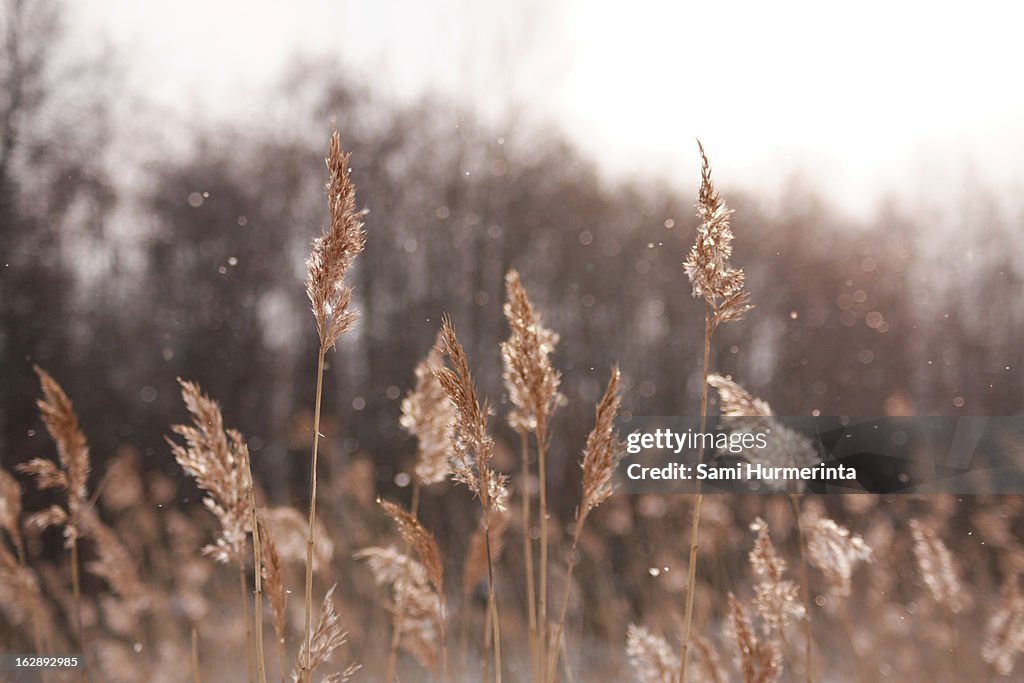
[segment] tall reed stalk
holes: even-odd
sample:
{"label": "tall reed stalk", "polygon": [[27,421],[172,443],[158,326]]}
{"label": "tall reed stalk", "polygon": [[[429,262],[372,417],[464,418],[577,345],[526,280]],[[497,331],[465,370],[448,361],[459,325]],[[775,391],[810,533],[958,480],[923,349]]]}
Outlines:
{"label": "tall reed stalk", "polygon": [[[450,473],[448,461],[450,434],[455,417],[454,407],[434,373],[445,364],[438,346],[441,340],[439,335],[434,346],[415,368],[416,385],[402,401],[400,424],[408,433],[417,439],[416,463],[412,473],[413,487],[409,514],[416,520],[423,487],[444,481]],[[401,592],[397,597],[392,624],[392,633],[386,668],[385,680],[393,681],[404,628],[406,592]],[[441,636],[445,643],[443,649],[443,669],[447,677],[447,624],[441,623]],[[442,594],[438,593],[441,621],[445,623]],[[411,541],[406,541],[405,556],[412,548]]]}
{"label": "tall reed stalk", "polygon": [[262,555],[260,533],[256,509],[251,463],[247,456],[246,460],[249,482],[249,507],[251,522],[254,569],[254,608],[255,648],[258,683],[266,683],[266,666],[264,654],[262,605],[263,598],[262,579]]}
{"label": "tall reed stalk", "polygon": [[314,316],[319,339],[313,433],[310,467],[310,494],[305,575],[304,610],[304,646],[299,664],[299,678],[302,683],[309,683],[313,656],[313,626],[312,622],[313,564],[316,525],[317,467],[324,369],[326,352],[334,347],[339,337],[355,323],[356,313],[350,309],[351,291],[344,278],[354,259],[364,249],[365,239],[361,219],[364,214],[356,209],[355,190],[349,176],[349,154],[342,151],[338,131],[332,131],[327,159],[328,179],[326,187],[330,218],[329,229],[315,240],[307,265],[306,289]]}
{"label": "tall reed stalk", "polygon": [[83,625],[79,549],[78,541],[83,510],[89,503],[87,497],[87,482],[90,466],[89,448],[70,399],[59,384],[40,367],[34,366],[44,396],[37,401],[37,407],[49,433],[57,446],[59,467],[50,460],[36,458],[16,467],[17,471],[34,476],[39,489],[54,488],[64,490],[66,494],[67,512],[56,506],[35,515],[41,529],[51,525],[64,526],[65,546],[69,551],[73,601],[75,606],[74,624],[78,647],[83,656],[83,665],[80,675],[81,681],[88,681],[88,651]]}
{"label": "tall reed stalk", "polygon": [[[248,450],[241,433],[232,429],[225,429],[220,406],[202,391],[197,384],[179,379],[183,401],[192,416],[192,423],[175,425],[172,431],[184,440],[184,444],[168,439],[175,459],[207,494],[203,502],[219,520],[220,532],[214,543],[203,548],[203,552],[222,564],[233,564],[237,567],[245,628],[245,655],[249,681],[254,680],[252,645],[253,626],[249,612],[249,594],[245,572],[248,533],[254,521],[251,513],[252,487]],[[259,561],[255,566],[259,574]]]}
{"label": "tall reed stalk", "polygon": [[[528,598],[530,602],[527,608],[530,631],[532,672],[535,678],[544,675],[548,649],[548,595],[549,549],[546,451],[548,443],[547,431],[550,419],[559,399],[560,374],[553,368],[550,357],[558,341],[558,335],[543,326],[541,317],[531,303],[517,271],[511,269],[506,276],[506,300],[503,309],[510,331],[508,339],[502,343],[503,378],[510,401],[515,408],[508,415],[509,425],[521,435],[523,453],[524,499],[523,506],[524,560],[526,564]],[[529,526],[530,493],[525,487],[529,479],[528,434],[531,430],[536,438],[539,491],[539,507],[540,541],[538,601],[534,604],[532,541]]]}
{"label": "tall reed stalk", "polygon": [[[797,538],[799,546],[801,591],[803,595],[805,611],[804,628],[805,651],[804,655],[805,673],[805,683],[812,683],[812,640],[811,607],[805,533],[801,519],[800,508],[800,499],[798,494],[791,492],[787,494],[791,507],[797,532]],[[854,648],[856,650],[855,644],[851,644]]]}
{"label": "tall reed stalk", "polygon": [[538,631],[537,624],[536,593],[535,586],[532,531],[530,521],[531,495],[529,489],[530,474],[529,459],[529,432],[522,428],[517,431],[520,438],[522,480],[521,491],[521,521],[523,532],[523,551],[527,593],[528,643],[531,660],[531,671],[538,671],[537,648]]}
{"label": "tall reed stalk", "polygon": [[494,470],[491,464],[494,454],[494,442],[487,429],[488,403],[478,400],[467,358],[449,318],[445,317],[442,322],[441,348],[447,357],[451,367],[438,368],[434,373],[455,408],[456,417],[451,434],[451,467],[453,480],[467,486],[480,502],[484,535],[488,583],[488,608],[494,632],[494,650],[495,680],[499,683],[502,679],[501,636],[495,585],[493,541],[491,537],[491,513],[505,511],[507,500],[506,476]]}
{"label": "tall reed stalk", "polygon": [[[713,185],[709,160],[699,139],[697,143],[702,162],[701,182],[696,208],[701,221],[693,247],[683,265],[692,286],[692,295],[705,299],[705,329],[703,349],[703,374],[700,405],[700,430],[705,431],[707,414],[707,397],[710,351],[713,334],[720,323],[740,320],[751,307],[748,294],[743,290],[744,278],[742,270],[732,267],[729,261],[732,251],[731,211]],[[703,497],[700,479],[696,483],[695,502],[692,520],[686,599],[678,681],[685,683],[695,597],[700,525]],[[703,439],[697,455],[698,464],[704,461]]]}
{"label": "tall reed stalk", "polygon": [[576,513],[572,544],[567,562],[567,578],[559,615],[550,645],[552,649],[546,661],[545,681],[555,681],[560,654],[564,649],[563,632],[571,592],[573,573],[578,560],[576,556],[581,533],[589,513],[604,502],[612,493],[612,475],[622,455],[621,446],[614,432],[614,422],[620,403],[618,388],[620,374],[617,366],[613,366],[610,379],[604,395],[595,410],[595,424],[588,436],[581,464],[583,475],[582,495]]}

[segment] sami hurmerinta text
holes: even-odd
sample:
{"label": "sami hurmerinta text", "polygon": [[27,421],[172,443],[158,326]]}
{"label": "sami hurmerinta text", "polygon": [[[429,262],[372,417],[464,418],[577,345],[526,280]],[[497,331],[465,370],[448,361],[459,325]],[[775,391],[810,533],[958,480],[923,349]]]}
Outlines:
{"label": "sami hurmerinta text", "polygon": [[856,479],[856,469],[843,465],[828,465],[821,463],[815,466],[797,467],[768,466],[757,463],[739,463],[729,466],[714,465],[703,463],[694,466],[677,463],[671,463],[658,467],[645,467],[638,463],[634,463],[627,466],[626,473],[629,478],[635,480],[667,480],[762,481],[789,481],[802,480],[835,481]]}

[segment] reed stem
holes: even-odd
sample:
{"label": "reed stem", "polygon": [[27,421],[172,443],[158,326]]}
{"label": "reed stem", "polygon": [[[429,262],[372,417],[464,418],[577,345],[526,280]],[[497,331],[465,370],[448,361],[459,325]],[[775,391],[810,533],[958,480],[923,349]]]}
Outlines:
{"label": "reed stem", "polygon": [[240,560],[238,569],[240,592],[243,605],[243,620],[245,624],[245,656],[248,676],[247,680],[251,683],[254,681],[254,677],[252,647],[252,623],[250,620],[250,616],[248,604],[249,600],[244,566]]}
{"label": "reed stem", "polygon": [[[386,668],[385,681],[389,683],[394,680],[397,664],[397,657],[403,630],[404,603],[405,594],[399,596],[399,600],[396,605],[395,613],[392,623],[392,634],[390,643]],[[410,513],[415,518],[417,517],[420,494],[420,482],[414,476],[414,480]],[[407,557],[411,550],[411,544],[406,541],[404,552]]]}
{"label": "reed stem", "polygon": [[559,614],[559,618],[552,638],[553,648],[548,660],[545,681],[554,681],[561,652],[563,648],[562,643],[563,631],[569,602],[576,559],[577,548],[582,525],[577,522],[569,555],[565,588]]}
{"label": "reed stem", "polygon": [[539,561],[540,569],[539,604],[537,631],[538,665],[543,667],[547,659],[547,639],[548,631],[547,608],[548,582],[548,520],[546,470],[546,418],[542,415],[538,415],[537,424],[535,432],[538,454],[539,498],[540,546],[540,556]]}
{"label": "reed stem", "polygon": [[75,532],[71,537],[70,557],[73,597],[75,604],[75,619],[79,648],[82,654],[82,670],[80,676],[80,680],[87,683],[89,679],[88,673],[86,645],[85,640],[82,613],[79,553],[77,539],[77,520],[71,519],[71,526]]}
{"label": "reed stem", "polygon": [[314,412],[313,441],[311,457],[309,517],[308,526],[304,601],[305,605],[305,624],[304,628],[305,656],[300,663],[300,682],[309,683],[311,671],[310,667],[312,628],[312,607],[313,561],[315,535],[317,476],[317,466],[324,367],[326,348],[321,342],[318,359],[315,405]]}
{"label": "reed stem", "polygon": [[484,510],[484,531],[487,562],[488,584],[488,597],[493,627],[494,645],[495,679],[496,683],[501,683],[502,675],[501,641],[499,616],[494,584],[494,576],[492,550],[490,536],[490,528],[488,511]]}
{"label": "reed stem", "polygon": [[812,639],[811,616],[811,599],[809,591],[809,584],[808,567],[806,557],[806,544],[800,514],[799,496],[793,492],[787,495],[791,505],[798,537],[800,557],[801,590],[804,596],[805,610],[804,628],[805,644],[805,683],[812,683]]}
{"label": "reed stem", "polygon": [[534,581],[534,570],[533,551],[530,522],[530,508],[531,498],[529,488],[529,433],[524,429],[519,430],[522,461],[522,514],[524,565],[526,580],[528,602],[527,606],[529,635],[529,646],[531,658],[531,670],[535,677],[538,671],[537,650],[537,630],[536,597]]}
{"label": "reed stem", "polygon": [[[687,662],[689,651],[696,583],[696,571],[699,543],[699,531],[703,498],[701,483],[699,479],[695,482],[696,490],[696,499],[692,521],[690,550],[689,554],[687,590],[682,647],[680,658],[680,666],[679,683],[686,683]],[[710,346],[712,331],[711,307],[706,303],[704,344],[703,375],[700,406],[700,432],[705,432],[707,415],[707,398]],[[704,461],[704,443],[702,439],[698,451],[698,465]]]}
{"label": "reed stem", "polygon": [[250,491],[250,511],[252,523],[252,531],[255,574],[254,582],[255,592],[254,612],[256,657],[257,670],[259,683],[266,683],[266,668],[263,639],[262,594],[262,570],[260,536],[256,511],[253,479],[252,474],[251,463],[246,462],[249,467]]}
{"label": "reed stem", "polygon": [[201,678],[199,662],[198,645],[198,635],[196,627],[193,625],[191,629],[191,666],[193,683],[201,683]]}

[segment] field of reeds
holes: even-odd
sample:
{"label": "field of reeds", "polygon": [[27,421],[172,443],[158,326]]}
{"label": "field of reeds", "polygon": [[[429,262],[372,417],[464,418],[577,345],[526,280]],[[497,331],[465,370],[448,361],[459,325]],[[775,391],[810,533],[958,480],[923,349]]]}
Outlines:
{"label": "field of reeds", "polygon": [[[620,435],[620,370],[615,364],[600,370],[605,386],[582,441],[558,458],[578,463],[571,485],[551,486],[549,462],[560,410],[580,398],[562,392],[562,372],[552,359],[560,339],[531,298],[531,286],[514,269],[504,276],[505,300],[487,313],[506,322],[506,339],[487,354],[470,356],[459,335],[460,320],[446,316],[403,391],[400,427],[416,441],[416,459],[394,477],[399,494],[378,497],[377,469],[366,457],[354,457],[340,470],[318,462],[323,441],[345,436],[323,427],[322,397],[340,338],[362,323],[354,306],[350,272],[374,234],[364,230],[363,215],[339,134],[333,133],[328,146],[326,196],[330,220],[307,257],[306,289],[314,323],[290,333],[314,336],[316,391],[304,442],[308,447],[308,496],[289,505],[269,503],[258,457],[198,376],[181,377],[178,418],[166,426],[166,445],[179,469],[150,469],[134,450],[95,460],[74,402],[47,368],[38,367],[38,418],[24,429],[45,429],[51,439],[0,473],[0,645],[5,653],[82,656],[83,666],[76,671],[0,672],[0,680],[183,681],[467,681],[818,682],[1023,680],[1016,656],[1024,646],[1024,599],[1018,589],[1024,554],[1020,539],[1021,498],[787,493],[768,495],[617,495],[611,477],[624,453]],[[747,292],[742,269],[732,263],[733,215],[715,184],[703,146],[696,201],[699,224],[690,254],[678,254],[692,291],[705,313],[689,323],[703,331],[700,415],[773,418],[772,408],[715,368],[716,332],[756,314],[756,292]],[[501,365],[504,395],[483,396],[473,377],[478,367]],[[806,457],[795,437],[781,459]],[[498,422],[505,422],[518,439],[496,437]]]}

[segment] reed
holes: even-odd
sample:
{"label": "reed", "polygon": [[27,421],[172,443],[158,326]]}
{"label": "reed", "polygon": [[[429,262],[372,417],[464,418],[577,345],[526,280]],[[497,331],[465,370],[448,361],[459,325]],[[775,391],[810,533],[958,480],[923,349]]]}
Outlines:
{"label": "reed", "polygon": [[[700,432],[705,431],[707,414],[707,396],[711,342],[714,332],[721,323],[741,320],[750,309],[749,296],[744,290],[744,275],[742,270],[732,267],[730,261],[733,235],[730,224],[731,212],[712,182],[710,163],[702,145],[698,140],[698,148],[702,161],[701,180],[696,211],[701,221],[694,244],[683,266],[692,287],[692,295],[696,298],[703,298],[705,303],[703,353],[703,374],[700,403]],[[685,683],[695,597],[700,525],[703,496],[701,484],[700,479],[696,483],[695,501],[692,519],[686,599],[678,681]],[[698,451],[697,464],[702,463],[704,458],[703,441]]]}
{"label": "reed", "polygon": [[[553,368],[550,357],[558,343],[558,334],[543,326],[541,318],[531,303],[517,271],[513,269],[505,275],[506,299],[503,309],[510,332],[508,339],[501,343],[504,382],[509,399],[514,407],[508,414],[508,423],[520,436],[522,456],[523,498],[524,571],[527,581],[527,614],[530,627],[531,663],[535,677],[544,675],[550,644],[548,640],[548,580],[549,528],[547,466],[548,425],[559,400],[560,374]],[[539,596],[535,598],[532,541],[530,536],[529,435],[532,431],[536,442],[539,491],[539,505],[538,518],[540,527]],[[557,640],[553,649],[557,654]]]}
{"label": "reed", "polygon": [[[328,179],[326,190],[330,219],[328,230],[314,241],[313,248],[307,262],[306,290],[314,317],[319,340],[310,473],[310,486],[304,603],[305,610],[303,654],[308,659],[313,654],[312,612],[313,572],[316,520],[317,468],[325,357],[328,350],[334,347],[340,336],[354,324],[357,315],[350,307],[352,291],[345,281],[345,277],[355,258],[364,248],[365,236],[361,219],[365,213],[356,209],[354,184],[350,181],[349,166],[350,154],[342,152],[339,132],[332,131],[327,159]],[[301,683],[310,683],[311,661],[301,661],[299,670]]]}
{"label": "reed", "polygon": [[620,406],[619,385],[620,373],[617,366],[613,366],[605,393],[595,409],[595,424],[588,436],[581,464],[583,481],[581,498],[576,510],[576,517],[571,548],[568,556],[566,585],[552,641],[552,649],[548,657],[545,681],[555,681],[572,582],[581,532],[590,513],[608,499],[613,492],[612,477],[623,454],[623,449],[614,430],[614,423]]}
{"label": "reed", "polygon": [[495,590],[494,555],[491,536],[491,513],[505,511],[507,504],[506,476],[494,470],[491,462],[494,455],[494,442],[487,429],[488,404],[478,399],[466,355],[449,318],[445,317],[442,322],[441,347],[451,367],[440,368],[434,372],[456,410],[457,416],[451,434],[452,455],[450,464],[454,480],[467,486],[481,504],[488,582],[488,602],[494,641],[495,680],[500,683],[502,676],[500,620]]}
{"label": "reed", "polygon": [[64,390],[48,373],[38,366],[34,366],[44,396],[35,402],[46,427],[57,447],[59,466],[50,460],[35,458],[16,467],[17,471],[33,476],[39,489],[55,488],[65,492],[66,510],[55,506],[41,513],[36,513],[30,521],[40,528],[54,525],[63,527],[65,547],[69,550],[76,637],[84,659],[81,678],[85,682],[89,677],[88,661],[85,657],[87,650],[82,614],[81,575],[79,557],[79,540],[81,533],[81,519],[87,504],[87,484],[90,468],[89,448],[72,404]]}
{"label": "reed", "polygon": [[252,625],[249,615],[249,593],[245,574],[247,545],[247,535],[252,529],[253,518],[251,513],[252,481],[249,469],[248,449],[241,434],[237,430],[225,429],[220,406],[202,391],[199,385],[179,378],[182,398],[192,418],[192,423],[175,425],[171,430],[182,439],[183,443],[168,439],[175,459],[205,493],[204,504],[219,521],[220,532],[214,543],[204,547],[202,552],[222,564],[232,563],[237,567],[245,630],[245,658],[249,680],[253,681],[255,674],[253,660]]}

